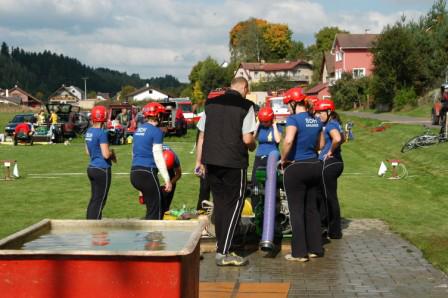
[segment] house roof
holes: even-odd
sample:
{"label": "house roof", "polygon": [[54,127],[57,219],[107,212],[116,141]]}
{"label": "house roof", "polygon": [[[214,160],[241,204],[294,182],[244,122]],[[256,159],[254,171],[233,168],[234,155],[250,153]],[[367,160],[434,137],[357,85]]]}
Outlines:
{"label": "house roof", "polygon": [[330,51],[324,53],[325,64],[328,73],[334,73],[335,71],[335,60],[334,55],[332,55]]}
{"label": "house roof", "polygon": [[263,71],[267,72],[272,71],[279,71],[290,70],[294,69],[299,65],[305,65],[311,67],[311,64],[307,62],[302,60],[298,60],[298,61],[287,62],[283,63],[252,63],[242,62],[239,67],[244,69],[246,70],[259,71]]}
{"label": "house roof", "polygon": [[77,97],[69,88],[64,85],[62,85],[62,86],[52,93],[49,97],[49,99],[50,99],[60,93],[60,92],[65,90],[66,91],[74,97],[77,98]]}
{"label": "house roof", "polygon": [[328,83],[320,83],[316,85],[317,86],[312,87],[304,92],[306,93],[304,94],[315,94],[324,89],[328,86]]}
{"label": "house roof", "polygon": [[144,92],[148,90],[154,90],[163,94],[167,95],[169,97],[173,97],[168,94],[159,90],[148,85],[147,85],[143,87],[139,89],[138,89],[131,93],[126,96],[128,98]]}
{"label": "house roof", "polygon": [[16,96],[10,96],[8,97],[4,96],[0,96],[0,100],[3,101],[7,101],[17,105],[20,105],[22,103],[22,99],[20,97]]}
{"label": "house roof", "polygon": [[335,35],[335,37],[332,48],[333,50],[337,42],[338,43],[340,48],[350,49],[351,48],[370,48],[373,46],[373,42],[380,36],[377,34],[353,34],[343,33],[339,33]]}
{"label": "house roof", "polygon": [[10,93],[15,91],[19,91],[20,93],[25,94],[28,98],[41,104],[42,104],[42,101],[35,97],[30,94],[24,90],[17,86],[15,86],[15,87],[9,90],[8,92]]}

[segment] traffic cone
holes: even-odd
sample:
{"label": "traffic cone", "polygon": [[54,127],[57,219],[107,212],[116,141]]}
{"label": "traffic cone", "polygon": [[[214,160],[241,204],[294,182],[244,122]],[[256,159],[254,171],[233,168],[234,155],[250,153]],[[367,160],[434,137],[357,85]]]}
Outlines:
{"label": "traffic cone", "polygon": [[14,166],[13,172],[13,176],[16,178],[19,178],[20,177],[19,173],[18,164],[17,161]]}
{"label": "traffic cone", "polygon": [[380,167],[378,171],[378,176],[384,176],[385,172],[386,174],[387,168],[387,167],[383,161],[382,160]]}

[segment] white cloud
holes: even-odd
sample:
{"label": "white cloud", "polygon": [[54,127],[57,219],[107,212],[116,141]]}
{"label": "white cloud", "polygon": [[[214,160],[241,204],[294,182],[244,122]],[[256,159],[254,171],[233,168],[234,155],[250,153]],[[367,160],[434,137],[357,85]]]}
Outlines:
{"label": "white cloud", "polygon": [[[178,0],[94,0],[0,0],[0,35],[9,45],[22,47],[28,50],[42,50],[46,49],[77,58],[83,63],[97,67],[101,66],[131,73],[139,73],[143,77],[148,77],[167,74],[173,74],[182,80],[186,79],[191,68],[197,61],[209,56],[216,58],[219,62],[228,59],[228,33],[237,22],[253,17],[265,19],[269,21],[288,24],[295,38],[302,37],[312,42],[314,33],[324,26],[335,26],[357,33],[362,32],[367,28],[376,33],[380,32],[385,25],[393,23],[401,17],[402,12],[380,13],[372,9],[361,13],[337,12],[329,11],[323,1],[265,0],[186,1]],[[422,13],[408,9],[404,14],[415,17]]]}

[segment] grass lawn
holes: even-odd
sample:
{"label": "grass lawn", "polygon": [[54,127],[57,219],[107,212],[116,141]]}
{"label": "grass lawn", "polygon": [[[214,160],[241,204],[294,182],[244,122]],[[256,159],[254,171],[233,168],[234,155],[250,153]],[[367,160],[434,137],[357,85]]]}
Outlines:
{"label": "grass lawn", "polygon": [[428,104],[424,104],[417,106],[419,107],[406,107],[399,111],[396,111],[392,113],[394,114],[415,117],[427,118],[429,121],[431,118],[431,110],[433,105],[426,103]]}
{"label": "grass lawn", "polygon": [[[379,218],[386,221],[392,229],[405,237],[422,250],[427,258],[435,265],[448,272],[448,222],[446,218],[448,207],[448,196],[446,188],[446,179],[448,168],[446,155],[448,144],[437,145],[430,148],[414,150],[405,154],[399,153],[403,142],[423,131],[420,126],[395,125],[382,132],[372,133],[371,128],[379,124],[379,121],[362,120],[351,117],[355,123],[354,132],[356,140],[343,146],[343,155],[345,162],[344,175],[340,178],[339,191],[343,216],[347,218]],[[68,146],[60,144],[50,145],[18,146],[0,145],[0,159],[15,159],[19,161],[21,178],[10,182],[0,181],[1,206],[0,211],[0,238],[45,218],[84,219],[91,188],[86,173],[88,158],[84,153],[82,140],[78,139]],[[113,178],[108,200],[104,210],[104,218],[143,218],[146,208],[138,204],[137,193],[130,184],[129,177],[131,158],[131,146],[124,146],[114,146],[118,157],[118,164],[113,166]],[[196,205],[199,185],[197,178],[190,174],[194,166],[194,155],[190,154],[195,138],[195,131],[191,130],[185,138],[166,138],[166,142],[176,151],[180,158],[184,175],[178,183],[172,207],[180,207],[184,204],[190,208]],[[403,160],[409,172],[409,178],[401,180],[387,180],[376,175],[381,161],[388,159],[399,159]]]}

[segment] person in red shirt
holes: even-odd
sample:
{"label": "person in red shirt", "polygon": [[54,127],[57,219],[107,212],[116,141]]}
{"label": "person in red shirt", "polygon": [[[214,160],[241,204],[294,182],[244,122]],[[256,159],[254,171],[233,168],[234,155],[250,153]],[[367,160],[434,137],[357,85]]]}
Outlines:
{"label": "person in red shirt", "polygon": [[32,125],[29,121],[30,120],[25,120],[24,122],[17,125],[14,132],[14,145],[17,145],[19,139],[30,141],[32,144],[32,136],[34,132],[34,129]]}
{"label": "person in red shirt", "polygon": [[17,135],[21,133],[25,134],[26,135],[30,135],[31,129],[30,130],[30,126],[27,122],[23,122],[23,123],[18,124],[15,129],[15,134]]}

